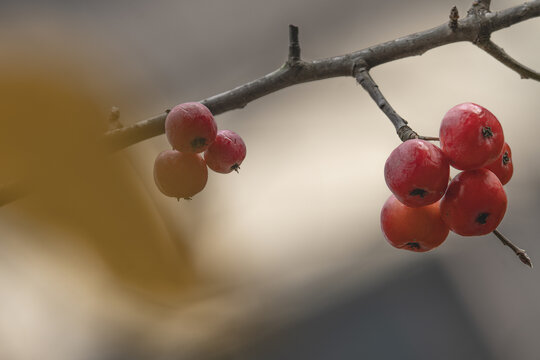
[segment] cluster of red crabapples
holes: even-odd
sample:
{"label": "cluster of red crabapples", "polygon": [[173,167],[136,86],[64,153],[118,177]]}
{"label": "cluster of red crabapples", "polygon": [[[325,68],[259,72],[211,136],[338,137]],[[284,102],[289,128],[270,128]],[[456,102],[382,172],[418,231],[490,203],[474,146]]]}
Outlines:
{"label": "cluster of red crabapples", "polygon": [[246,155],[246,147],[241,137],[231,130],[217,130],[217,125],[211,112],[206,106],[197,102],[191,102],[178,105],[171,109],[166,118],[165,125],[165,132],[172,149],[161,152],[155,160],[153,173],[156,186],[164,195],[171,197],[189,199],[203,189],[207,183],[208,173],[207,167],[218,173],[229,173],[234,170],[238,171],[239,167]]}
{"label": "cluster of red crabapples", "polygon": [[[384,171],[386,183],[393,193],[383,206],[381,213],[381,227],[384,235],[388,242],[395,247],[420,252],[428,251],[440,245],[446,238],[450,230],[462,236],[475,236],[484,235],[494,231],[504,217],[507,205],[507,199],[503,186],[512,178],[513,168],[510,147],[505,142],[502,128],[496,117],[487,109],[472,103],[464,103],[451,108],[443,118],[439,132],[440,148],[424,140],[414,139],[406,141],[393,150],[386,162]],[[462,171],[449,182],[450,166]]]}

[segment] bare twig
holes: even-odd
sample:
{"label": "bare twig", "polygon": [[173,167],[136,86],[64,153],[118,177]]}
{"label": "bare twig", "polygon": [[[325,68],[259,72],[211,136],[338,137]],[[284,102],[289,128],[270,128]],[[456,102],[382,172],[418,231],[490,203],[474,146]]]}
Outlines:
{"label": "bare twig", "polygon": [[449,27],[454,31],[457,29],[458,25],[459,14],[458,10],[456,6],[453,6],[450,13],[449,18],[450,19],[449,23]]}
{"label": "bare twig", "polygon": [[[540,73],[533,70],[520,63],[507,54],[503,49],[490,40],[491,34],[493,32],[490,21],[485,21],[489,12],[490,0],[476,0],[471,8],[468,12],[469,16],[477,17],[480,21],[480,26],[477,37],[473,42],[475,44],[499,61],[519,74],[522,79],[531,79],[540,81]],[[529,5],[526,2],[524,6]],[[495,16],[498,16],[498,12]]]}
{"label": "bare twig", "polygon": [[374,101],[390,120],[394,126],[398,135],[402,141],[404,141],[415,138],[428,141],[439,141],[439,137],[423,136],[419,135],[407,125],[407,121],[398,114],[389,103],[380,90],[378,86],[371,76],[366,68],[362,67],[355,71],[355,77],[357,81],[369,94]]}
{"label": "bare twig", "polygon": [[400,116],[392,107],[381,92],[378,86],[371,77],[367,69],[363,67],[355,70],[355,76],[357,81],[369,94],[378,106],[390,120],[394,126],[401,140],[404,141],[415,138],[418,138],[418,134],[411,129],[407,124],[407,121]]}
{"label": "bare twig", "polygon": [[526,264],[527,265],[532,268],[534,266],[533,265],[530,258],[527,254],[526,251],[520,248],[513,244],[513,243],[497,230],[494,230],[493,233],[503,244],[507,246],[518,256],[522,263]]}
{"label": "bare twig", "polygon": [[289,53],[288,60],[289,64],[292,64],[296,62],[300,61],[300,56],[301,52],[298,35],[299,31],[298,27],[293,25],[289,25]]}
{"label": "bare twig", "polygon": [[[335,77],[346,76],[354,76],[354,70],[361,64],[366,64],[366,68],[370,69],[376,66],[403,58],[422,54],[431,49],[455,42],[465,41],[474,42],[478,37],[481,22],[489,24],[490,31],[494,32],[531,18],[540,16],[540,0],[534,0],[527,3],[509,8],[495,13],[488,17],[469,16],[459,21],[460,25],[456,31],[452,31],[446,23],[437,27],[373,46],[362,50],[339,56],[307,62],[300,62],[295,66],[283,66],[277,70],[251,82],[201,101],[205,105],[216,115],[232,110],[242,108],[254,100],[287,87],[302,83]],[[163,133],[166,113],[164,113],[125,128],[109,132],[104,136],[114,149],[120,149]]]}
{"label": "bare twig", "polygon": [[507,54],[504,49],[500,47],[488,39],[487,41],[477,42],[477,46],[491,55],[496,59],[519,74],[522,79],[533,79],[540,82],[540,73],[535,71],[520,63]]}
{"label": "bare twig", "polygon": [[108,124],[109,130],[113,130],[122,128],[123,126],[119,120],[120,116],[120,111],[118,107],[114,106],[111,109],[108,120]]}

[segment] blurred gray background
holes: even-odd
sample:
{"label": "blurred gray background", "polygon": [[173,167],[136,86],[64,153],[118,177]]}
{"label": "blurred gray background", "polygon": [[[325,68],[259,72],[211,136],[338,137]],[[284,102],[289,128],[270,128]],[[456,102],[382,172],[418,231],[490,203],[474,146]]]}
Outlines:
{"label": "blurred gray background", "polygon": [[[390,193],[383,180],[385,158],[400,143],[391,124],[353,78],[337,78],[287,88],[217,118],[218,126],[236,131],[243,136],[249,152],[239,175],[210,174],[207,188],[188,203],[165,198],[153,187],[152,170],[154,156],[168,147],[164,135],[144,141],[113,156],[126,167],[125,177],[134,183],[125,195],[145,208],[145,217],[168,242],[164,245],[148,238],[148,246],[159,247],[159,256],[140,246],[141,259],[151,268],[176,259],[172,249],[181,249],[186,269],[195,279],[175,289],[175,275],[168,290],[160,292],[117,269],[129,268],[136,257],[115,267],[131,250],[123,247],[109,257],[104,248],[91,250],[76,240],[77,235],[36,221],[13,204],[0,208],[0,359],[304,359],[538,359],[540,280],[537,270],[527,268],[493,236],[467,238],[451,235],[439,249],[423,254],[400,251],[388,246],[379,229],[379,211]],[[112,105],[120,107],[122,124],[130,125],[180,103],[201,100],[267,74],[282,65],[288,52],[288,24],[299,25],[302,57],[308,60],[343,54],[447,22],[450,8],[456,5],[463,17],[472,1],[358,1],[342,0],[246,1],[5,1],[0,2],[0,40],[6,57],[39,63],[69,63],[71,71],[95,94],[104,115]],[[395,109],[421,134],[437,136],[440,119],[450,107],[469,100],[489,108],[500,120],[513,153],[516,173],[506,188],[510,203],[500,230],[540,262],[537,225],[540,212],[540,147],[537,137],[540,84],[523,79],[469,43],[457,43],[375,68],[371,74]],[[494,34],[493,39],[514,57],[538,71],[540,67],[539,20],[534,19]],[[521,2],[494,0],[491,10],[499,10]],[[54,246],[42,243],[43,237],[54,238]]]}

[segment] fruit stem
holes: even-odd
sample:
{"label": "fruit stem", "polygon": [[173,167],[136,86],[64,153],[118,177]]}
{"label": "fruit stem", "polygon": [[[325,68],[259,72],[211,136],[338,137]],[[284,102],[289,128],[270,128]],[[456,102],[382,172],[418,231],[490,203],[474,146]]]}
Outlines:
{"label": "fruit stem", "polygon": [[438,137],[422,136],[419,135],[407,125],[407,121],[398,114],[389,103],[370,74],[366,64],[361,64],[362,66],[357,67],[354,71],[354,75],[358,83],[366,90],[377,105],[389,119],[392,122],[401,141],[405,142],[406,141],[415,138],[428,141],[439,141]]}
{"label": "fruit stem", "polygon": [[512,249],[517,256],[518,256],[522,263],[529,266],[530,268],[534,268],[530,258],[527,254],[526,251],[520,248],[515,245],[508,239],[496,229],[492,232],[502,243]]}
{"label": "fruit stem", "polygon": [[360,84],[368,93],[380,109],[388,118],[393,124],[400,139],[404,142],[411,139],[418,138],[418,134],[411,129],[407,124],[407,121],[398,114],[389,103],[380,90],[377,84],[370,75],[367,64],[363,63],[356,67],[353,72],[358,84]]}

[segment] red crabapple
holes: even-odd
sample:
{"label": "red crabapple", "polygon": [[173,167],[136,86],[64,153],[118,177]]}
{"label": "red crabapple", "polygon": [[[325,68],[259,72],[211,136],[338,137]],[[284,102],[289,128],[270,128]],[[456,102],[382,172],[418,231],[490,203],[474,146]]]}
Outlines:
{"label": "red crabapple", "polygon": [[165,123],[165,131],[168,141],[174,149],[183,152],[199,153],[205,150],[214,142],[217,132],[217,125],[212,114],[208,108],[202,104],[197,102],[190,102],[175,106],[167,115]]}
{"label": "red crabapple", "polygon": [[424,252],[432,249],[440,245],[448,236],[449,230],[445,223],[441,220],[440,213],[439,203],[436,203],[422,207],[411,208],[404,205],[392,194],[387,200],[384,205],[381,212],[381,228],[386,239],[391,245],[397,248],[418,252]]}
{"label": "red crabapple", "polygon": [[154,164],[154,180],[158,188],[164,195],[177,198],[189,198],[198,193],[205,187],[207,181],[208,173],[207,167],[204,160],[200,155],[192,153],[184,153],[174,150],[165,150],[158,155]]}
{"label": "red crabapple", "polygon": [[246,156],[246,148],[245,144],[240,136],[234,132],[229,130],[219,130],[214,143],[204,152],[204,157],[209,168],[219,173],[231,173],[233,170],[238,171],[239,167]]}
{"label": "red crabapple", "polygon": [[441,216],[443,220],[451,230],[460,235],[465,236],[474,236],[487,234],[495,230],[503,218],[507,207],[507,198],[505,192],[501,183],[495,174],[485,168],[460,172],[450,183],[445,195],[440,202]]}
{"label": "red crabapple", "polygon": [[388,186],[397,199],[407,206],[414,207],[426,206],[437,201],[443,196],[448,184],[449,174],[449,163],[442,151],[436,146],[426,141],[417,139],[412,139],[406,141],[393,150],[386,162],[384,172],[386,182]]}
{"label": "red crabapple", "polygon": [[503,185],[507,184],[510,180],[513,174],[513,166],[511,150],[508,144],[505,143],[502,151],[498,158],[494,162],[489,164],[484,167],[493,172],[499,179]]}
{"label": "red crabapple", "polygon": [[456,168],[462,170],[467,170],[478,169],[492,162],[498,157],[502,150],[504,143],[504,137],[501,125],[497,119],[491,112],[479,105],[472,103],[465,103],[454,106],[444,116],[441,124],[439,136],[442,150],[449,159],[451,165]]}

